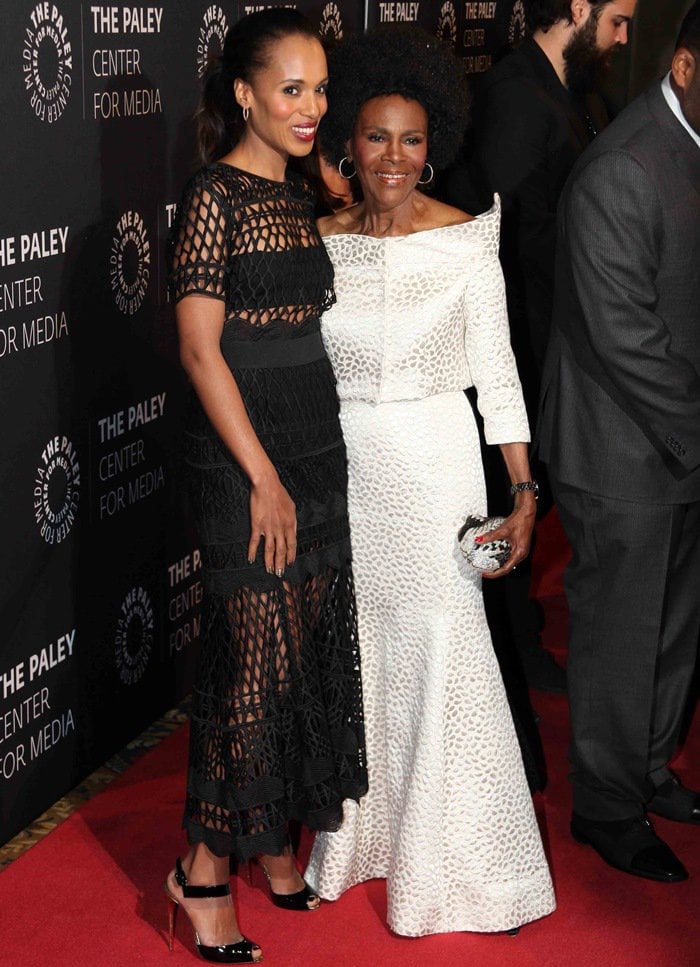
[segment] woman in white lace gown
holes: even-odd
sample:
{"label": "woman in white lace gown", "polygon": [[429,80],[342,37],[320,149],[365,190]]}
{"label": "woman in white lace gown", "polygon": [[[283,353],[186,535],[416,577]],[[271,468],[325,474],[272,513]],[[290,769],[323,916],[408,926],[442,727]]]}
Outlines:
{"label": "woman in white lace gown", "polygon": [[[380,31],[349,42],[332,53],[330,109],[322,143],[329,156],[341,156],[343,175],[357,173],[365,200],[319,222],[335,271],[336,305],[322,317],[323,338],[336,375],[349,462],[349,506],[355,567],[370,791],[361,804],[347,803],[341,831],[317,836],[305,878],[324,899],[335,899],[355,884],[373,878],[387,879],[389,925],[396,933],[412,936],[452,931],[504,931],[546,915],[555,908],[552,887],[505,693],[484,613],[480,575],[461,557],[456,531],[468,514],[487,512],[477,428],[464,389],[475,384],[489,444],[500,444],[513,484],[529,481],[527,420],[509,338],[498,252],[500,209],[497,199],[489,212],[476,219],[420,194],[415,185],[430,176],[431,165],[449,162],[465,100],[458,67],[421,31]],[[498,574],[505,573],[527,554],[534,518],[534,493],[523,488],[501,533],[513,544],[512,556]]]}

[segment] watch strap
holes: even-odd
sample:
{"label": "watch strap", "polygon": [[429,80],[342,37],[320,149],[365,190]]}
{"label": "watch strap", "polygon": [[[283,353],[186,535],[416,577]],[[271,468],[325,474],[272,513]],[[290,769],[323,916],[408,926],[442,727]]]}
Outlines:
{"label": "watch strap", "polygon": [[534,492],[536,500],[539,494],[539,486],[536,480],[531,480],[514,483],[510,486],[510,494],[514,496],[516,494],[522,492]]}

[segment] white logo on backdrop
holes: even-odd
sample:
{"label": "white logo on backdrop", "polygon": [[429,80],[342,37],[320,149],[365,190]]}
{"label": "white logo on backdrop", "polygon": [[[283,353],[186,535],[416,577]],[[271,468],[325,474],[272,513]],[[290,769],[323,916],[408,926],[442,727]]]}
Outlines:
{"label": "white logo on backdrop", "polygon": [[439,40],[448,41],[455,47],[457,39],[457,26],[455,9],[452,0],[447,0],[442,5],[439,13],[436,31],[436,35]]}
{"label": "white logo on backdrop", "polygon": [[30,23],[25,29],[25,36],[22,54],[22,67],[24,83],[32,109],[39,120],[51,124],[60,118],[66,108],[72,87],[73,53],[63,15],[55,4],[47,2],[37,3],[29,16]]}
{"label": "white logo on backdrop", "polygon": [[76,518],[80,491],[80,469],[76,451],[71,441],[66,436],[55,436],[47,444],[42,452],[34,483],[33,502],[35,518],[41,534],[47,544],[60,544],[68,535]]}
{"label": "white logo on backdrop", "polygon": [[524,6],[522,0],[516,0],[511,15],[508,33],[508,40],[510,44],[516,43],[524,38],[526,30],[526,22]]}
{"label": "white logo on backdrop", "polygon": [[225,14],[220,5],[212,4],[205,10],[199,31],[197,49],[197,56],[198,76],[202,77],[212,57],[218,57],[222,52],[228,26]]}
{"label": "white logo on backdrop", "polygon": [[120,311],[127,315],[132,315],[137,312],[144,300],[149,284],[151,269],[151,259],[150,244],[142,215],[135,211],[127,211],[122,214],[117,223],[116,232],[112,241],[109,263],[110,280],[116,303]]}
{"label": "white logo on backdrop", "polygon": [[154,633],[154,613],[150,598],[146,591],[141,586],[135,586],[128,592],[121,605],[115,636],[115,654],[117,667],[121,681],[128,685],[133,685],[143,677],[149,661],[152,650]]}
{"label": "white logo on backdrop", "polygon": [[343,31],[341,15],[339,8],[335,2],[328,2],[324,7],[321,16],[319,31],[320,36],[338,41],[343,38]]}

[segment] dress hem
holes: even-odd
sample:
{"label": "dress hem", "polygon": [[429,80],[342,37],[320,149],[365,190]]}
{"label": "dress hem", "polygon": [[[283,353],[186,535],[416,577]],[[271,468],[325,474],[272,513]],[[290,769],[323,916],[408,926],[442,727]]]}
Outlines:
{"label": "dress hem", "polygon": [[[387,916],[387,926],[396,936],[417,937],[448,933],[462,932],[491,934],[504,932],[531,923],[548,916],[556,910],[556,902],[553,896],[523,916],[521,912],[516,916],[511,916],[504,910],[503,920],[493,918],[488,926],[475,919],[454,917],[450,917],[451,922],[414,930],[402,929]],[[325,889],[318,885],[318,880],[308,868],[304,875],[306,882],[325,902],[336,902],[349,890],[366,882],[374,880],[388,880],[387,874],[373,874],[362,875],[350,882],[346,882],[339,891]],[[532,880],[532,892],[539,894],[545,892],[551,895],[551,889],[548,876],[545,882],[537,877]],[[507,886],[510,880],[502,883],[494,883],[495,887]],[[513,904],[522,903],[522,899],[514,899]],[[519,884],[527,883],[529,880],[517,880]],[[482,883],[480,890],[485,891]]]}
{"label": "dress hem", "polygon": [[[288,843],[287,821],[273,830],[269,830],[257,837],[234,837],[208,829],[196,823],[190,822],[185,816],[181,827],[186,831],[188,842],[191,846],[202,843],[215,855],[219,857],[231,856],[238,862],[245,862],[259,855],[281,855]],[[343,803],[348,800],[357,803],[367,793],[367,782],[357,785],[353,793],[345,791],[337,809],[330,806],[312,813],[301,815],[291,810],[287,820],[301,823],[314,832],[336,832],[343,823]]]}

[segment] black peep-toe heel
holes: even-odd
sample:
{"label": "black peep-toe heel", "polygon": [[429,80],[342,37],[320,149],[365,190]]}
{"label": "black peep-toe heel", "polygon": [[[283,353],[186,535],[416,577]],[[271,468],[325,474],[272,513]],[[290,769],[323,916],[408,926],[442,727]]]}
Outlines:
{"label": "black peep-toe heel", "polygon": [[[271,900],[277,907],[291,911],[314,911],[320,908],[320,899],[317,894],[313,892],[306,882],[301,890],[291,894],[278,894],[273,891],[271,881],[271,877],[268,871],[262,862],[258,860],[259,865],[267,881],[268,890]],[[319,903],[315,906],[308,906],[309,902],[318,899]],[[248,879],[252,883],[251,872],[251,868],[249,865]]]}
{"label": "black peep-toe heel", "polygon": [[[261,962],[262,958],[255,960],[254,953],[260,949],[258,945],[244,937],[238,942],[216,946],[208,946],[201,943],[195,929],[194,934],[196,947],[199,954],[205,961],[221,964],[244,964]],[[175,880],[181,888],[184,899],[224,897],[230,895],[230,883],[208,886],[190,886],[178,857],[175,866]],[[180,901],[171,894],[166,881],[164,888],[168,899],[169,927],[169,950],[173,950],[175,928]]]}

